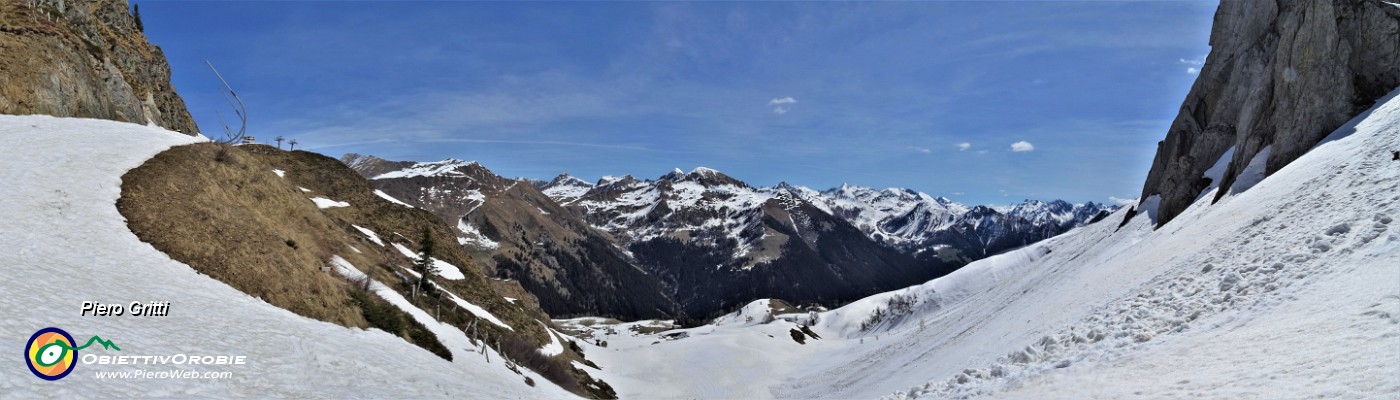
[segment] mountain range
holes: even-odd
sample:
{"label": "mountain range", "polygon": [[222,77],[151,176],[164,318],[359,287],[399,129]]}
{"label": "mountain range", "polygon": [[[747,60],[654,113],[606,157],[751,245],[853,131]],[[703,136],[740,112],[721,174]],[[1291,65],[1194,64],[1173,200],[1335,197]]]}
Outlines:
{"label": "mountain range", "polygon": [[[0,398],[129,397],[176,394],[193,397],[632,398],[1392,398],[1400,391],[1400,348],[1400,223],[1400,19],[1400,5],[1381,0],[1223,1],[1214,16],[1210,52],[1155,158],[1138,205],[1109,213],[1109,205],[1030,201],[1008,206],[969,206],[914,191],[846,186],[820,191],[784,183],[759,188],[710,169],[674,171],[654,179],[607,177],[593,183],[564,174],[549,181],[504,178],[476,163],[456,160],[423,163],[349,154],[341,159],[265,146],[205,143],[168,80],[169,68],[125,0],[0,2],[0,115],[0,123],[0,170],[15,171],[0,189],[1,280],[0,325],[16,348],[29,331],[28,373],[0,374]],[[152,318],[79,316],[72,308],[86,301],[120,302],[169,301],[170,314]],[[65,372],[41,368],[42,348],[100,334],[103,346],[68,352]],[[171,353],[198,358],[246,357],[247,365],[163,363]],[[442,273],[432,282],[416,281],[415,260],[431,261]],[[72,360],[133,355],[149,368]],[[694,321],[734,309],[704,325],[686,328],[652,316]],[[897,288],[848,301],[873,287]]]}
{"label": "mountain range", "polygon": [[974,260],[1027,245],[1098,220],[1115,208],[1104,204],[1030,200],[1006,207],[969,206],[907,189],[875,189],[848,185],[823,191],[784,183],[759,188],[704,166],[688,172],[676,169],[655,179],[609,176],[592,183],[564,173],[549,181],[503,178],[477,163],[452,159],[434,162],[391,161],[368,155],[347,154],[340,160],[364,176],[386,196],[435,213],[458,228],[458,243],[480,254],[489,273],[498,278],[517,280],[540,299],[541,306],[553,316],[605,315],[626,319],[672,317],[688,323],[720,315],[757,298],[784,298],[797,304],[834,306],[878,292],[919,283],[946,274]]}

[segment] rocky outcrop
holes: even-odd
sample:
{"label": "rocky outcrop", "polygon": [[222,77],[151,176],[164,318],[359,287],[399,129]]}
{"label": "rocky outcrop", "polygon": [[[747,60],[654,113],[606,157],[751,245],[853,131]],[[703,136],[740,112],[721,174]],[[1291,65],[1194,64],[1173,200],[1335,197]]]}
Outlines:
{"label": "rocky outcrop", "polygon": [[198,129],[181,99],[170,83],[170,68],[161,50],[148,42],[125,0],[70,1],[58,0],[2,0],[0,4],[0,114],[45,114],[64,117],[96,118],[144,124],[151,122],[169,129],[189,134],[197,133]]}
{"label": "rocky outcrop", "polygon": [[364,155],[353,153],[348,153],[343,155],[340,161],[366,178],[372,178],[381,174],[402,169],[413,165],[415,162],[398,162],[390,161],[371,155]]}
{"label": "rocky outcrop", "polygon": [[[1142,192],[1143,199],[1161,195],[1156,223],[1165,224],[1196,200],[1204,189],[1219,184],[1216,200],[1228,192],[1238,176],[1259,155],[1269,175],[1303,154],[1334,130],[1400,84],[1400,7],[1379,0],[1307,0],[1301,1],[1223,0],[1216,13],[1210,40],[1212,51],[1157,152]],[[1214,182],[1203,174],[1231,149],[1235,148],[1220,182]]]}

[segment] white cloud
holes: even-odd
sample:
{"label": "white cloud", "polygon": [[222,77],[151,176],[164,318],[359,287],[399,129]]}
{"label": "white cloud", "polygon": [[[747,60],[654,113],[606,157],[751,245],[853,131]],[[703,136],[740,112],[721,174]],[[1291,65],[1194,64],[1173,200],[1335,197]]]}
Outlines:
{"label": "white cloud", "polygon": [[917,152],[924,153],[926,154],[931,153],[931,149],[922,147],[908,146],[908,148]]}
{"label": "white cloud", "polygon": [[953,192],[952,194],[956,196],[961,196],[965,194],[965,192]]}
{"label": "white cloud", "polygon": [[972,145],[968,142],[965,142],[957,144],[957,148],[961,151],[965,151],[969,149]]}
{"label": "white cloud", "polygon": [[793,97],[784,97],[782,98],[775,98],[769,101],[768,105],[786,105],[798,103]]}
{"label": "white cloud", "polygon": [[1032,144],[1026,141],[1019,141],[1011,144],[1011,151],[1016,152],[1029,152],[1034,150],[1035,148]]}
{"label": "white cloud", "polygon": [[769,101],[768,105],[774,107],[773,112],[780,115],[785,114],[791,110],[793,104],[797,103],[797,99],[790,97],[774,98]]}
{"label": "white cloud", "polygon": [[1193,59],[1188,59],[1182,58],[1178,59],[1179,64],[1186,65],[1188,66],[1185,73],[1194,75],[1200,73],[1200,67],[1204,65],[1205,59],[1204,55],[1200,57]]}
{"label": "white cloud", "polygon": [[1113,196],[1109,196],[1109,200],[1113,203],[1120,206],[1124,206],[1135,205],[1138,201],[1138,199],[1124,199]]}

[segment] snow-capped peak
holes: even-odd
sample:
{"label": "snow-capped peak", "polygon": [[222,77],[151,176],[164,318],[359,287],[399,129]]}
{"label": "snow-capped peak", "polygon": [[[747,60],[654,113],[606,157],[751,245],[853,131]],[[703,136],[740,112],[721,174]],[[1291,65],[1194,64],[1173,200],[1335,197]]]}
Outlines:
{"label": "snow-capped peak", "polygon": [[[699,166],[692,170],[689,174],[698,174],[702,175],[717,174],[722,174],[717,170],[701,166]],[[679,171],[679,169],[676,170]]]}
{"label": "snow-capped peak", "polygon": [[660,177],[660,180],[675,181],[679,181],[685,179],[686,175],[684,171],[679,168],[673,168],[672,171]]}
{"label": "snow-capped peak", "polygon": [[616,176],[609,175],[601,177],[595,185],[595,187],[612,186],[620,184],[625,184],[635,182],[637,179],[630,175]]}
{"label": "snow-capped peak", "polygon": [[781,181],[772,188],[776,190],[781,190],[795,193],[801,191],[802,188],[791,184],[785,181]]}
{"label": "snow-capped peak", "polygon": [[565,173],[561,173],[545,185],[545,188],[564,186],[573,186],[592,187],[593,184],[581,179]]}
{"label": "snow-capped peak", "polygon": [[581,197],[595,186],[591,183],[570,175],[566,173],[562,173],[546,184],[539,187],[544,194],[558,201],[566,203]]}

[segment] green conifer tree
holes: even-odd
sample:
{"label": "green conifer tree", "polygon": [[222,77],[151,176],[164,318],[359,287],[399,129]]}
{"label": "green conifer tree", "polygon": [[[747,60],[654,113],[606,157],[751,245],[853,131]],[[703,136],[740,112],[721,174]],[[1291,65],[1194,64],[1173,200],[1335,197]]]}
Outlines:
{"label": "green conifer tree", "polygon": [[133,14],[138,31],[144,32],[144,27],[139,10],[139,4],[133,4]]}
{"label": "green conifer tree", "polygon": [[439,270],[435,265],[432,257],[434,249],[434,244],[429,228],[424,228],[420,242],[419,257],[415,262],[415,270],[420,274],[420,278],[418,282],[419,290],[426,294],[432,294],[433,290],[430,279],[438,274]]}

